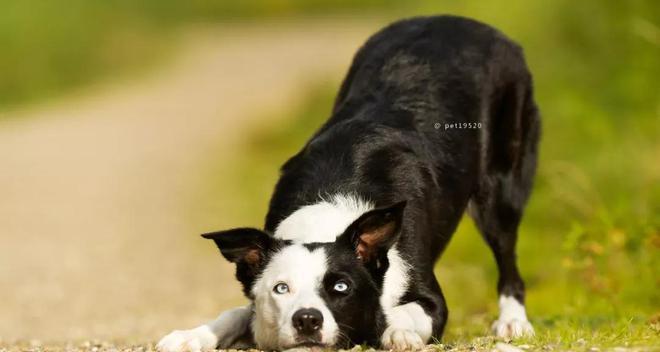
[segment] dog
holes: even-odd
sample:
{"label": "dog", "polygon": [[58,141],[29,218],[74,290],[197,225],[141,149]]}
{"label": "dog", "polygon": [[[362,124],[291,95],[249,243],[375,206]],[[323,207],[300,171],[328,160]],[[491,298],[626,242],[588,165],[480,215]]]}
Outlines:
{"label": "dog", "polygon": [[157,346],[162,352],[234,347],[246,343],[263,350],[280,350],[303,346],[346,348],[358,343],[393,350],[416,350],[442,337],[448,314],[446,303],[433,271],[436,261],[447,245],[465,211],[470,215],[493,252],[499,272],[498,290],[500,315],[491,327],[497,336],[512,337],[534,334],[524,307],[525,288],[516,263],[517,229],[533,185],[541,120],[533,95],[532,79],[520,47],[500,32],[475,20],[448,15],[407,19],[391,24],[374,35],[359,49],[337,95],[331,116],[302,148],[283,165],[266,216],[264,229],[239,228],[202,235],[214,241],[223,256],[236,265],[236,276],[252,304],[226,311],[215,320],[194,329],[175,331],[163,338]]}

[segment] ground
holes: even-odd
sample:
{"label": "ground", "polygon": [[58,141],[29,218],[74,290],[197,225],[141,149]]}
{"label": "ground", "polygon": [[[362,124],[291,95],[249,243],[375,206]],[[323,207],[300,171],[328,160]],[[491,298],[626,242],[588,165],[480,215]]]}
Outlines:
{"label": "ground", "polygon": [[8,340],[37,338],[52,341],[123,337],[154,340],[173,329],[192,326],[213,317],[223,309],[244,301],[231,269],[198,235],[203,232],[239,224],[225,214],[209,214],[201,204],[209,199],[204,176],[210,161],[232,157],[247,129],[263,123],[259,118],[267,111],[280,111],[303,98],[308,77],[341,76],[362,39],[378,25],[368,21],[336,23],[319,20],[263,23],[262,27],[244,26],[192,28],[182,34],[179,55],[154,72],[132,79],[126,78],[40,106],[3,112],[0,121],[0,221],[3,230],[0,251],[0,337]]}

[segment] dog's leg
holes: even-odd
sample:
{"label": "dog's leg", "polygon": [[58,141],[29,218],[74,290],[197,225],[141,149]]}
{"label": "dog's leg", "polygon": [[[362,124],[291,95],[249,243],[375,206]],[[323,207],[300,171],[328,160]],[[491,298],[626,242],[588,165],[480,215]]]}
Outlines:
{"label": "dog's leg", "polygon": [[498,288],[500,315],[491,327],[497,336],[508,338],[534,334],[534,330],[528,320],[524,304],[525,288],[516,263],[516,245],[519,225],[525,205],[531,191],[536,167],[537,147],[540,131],[540,121],[533,97],[530,77],[526,70],[522,55],[518,52],[519,66],[513,71],[516,76],[512,79],[514,83],[507,85],[500,96],[495,95],[491,108],[488,129],[483,132],[481,176],[476,194],[471,199],[467,211],[473,218],[482,235],[492,250],[499,270]]}
{"label": "dog's leg", "polygon": [[[493,189],[481,190],[480,198],[471,200],[468,211],[475,221],[482,235],[493,252],[499,272],[498,289],[500,314],[498,319],[492,325],[493,332],[498,336],[506,338],[512,338],[527,335],[533,335],[534,331],[527,318],[524,302],[525,294],[524,282],[520,276],[516,260],[516,247],[518,227],[522,214],[522,205],[525,201],[515,197],[520,197],[519,191],[514,191],[510,189],[515,183],[510,176],[500,178],[501,183],[495,182]],[[515,201],[510,199],[513,193]]]}
{"label": "dog's leg", "polygon": [[175,330],[161,339],[157,345],[157,349],[162,352],[174,352],[187,351],[196,352],[204,350],[219,348],[229,348],[249,330],[252,317],[252,306],[247,306],[235,308],[224,312],[214,320],[205,324],[189,330]]}
{"label": "dog's leg", "polygon": [[524,302],[525,292],[524,283],[520,275],[516,261],[515,249],[517,238],[517,228],[521,214],[508,207],[510,213],[502,217],[502,209],[482,209],[482,205],[471,204],[471,213],[476,206],[478,214],[472,214],[484,238],[493,252],[498,267],[499,275],[498,288],[500,316],[492,325],[493,332],[499,337],[510,338],[526,335],[533,335],[534,331],[527,318]]}
{"label": "dog's leg", "polygon": [[493,323],[492,330],[498,336],[508,338],[534,334],[534,330],[528,320],[524,304],[525,288],[516,263],[516,246],[518,230],[524,207],[531,191],[536,164],[537,143],[540,131],[540,122],[536,108],[532,99],[531,88],[514,85],[503,96],[494,110],[502,115],[492,117],[490,137],[491,141],[483,147],[484,162],[478,190],[469,203],[468,212],[473,218],[482,235],[492,250],[499,270],[498,292],[500,313],[499,318]]}
{"label": "dog's leg", "polygon": [[386,327],[381,337],[381,344],[384,349],[404,351],[421,349],[427,344],[432,336],[441,336],[447,317],[447,309],[445,301],[437,281],[432,276],[432,287],[411,287],[411,285],[420,285],[423,280],[410,280],[409,265],[399,256],[397,251],[389,251],[388,256],[390,266],[384,280],[383,291],[380,301],[386,318]]}

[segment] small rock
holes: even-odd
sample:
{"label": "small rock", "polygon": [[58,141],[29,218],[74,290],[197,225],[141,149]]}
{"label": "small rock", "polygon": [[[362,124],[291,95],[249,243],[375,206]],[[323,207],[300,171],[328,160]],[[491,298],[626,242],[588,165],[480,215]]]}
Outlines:
{"label": "small rock", "polygon": [[308,348],[302,347],[293,347],[295,348],[291,348],[284,351],[282,352],[308,352],[309,350]]}
{"label": "small rock", "polygon": [[420,352],[433,352],[438,351],[442,348],[438,348],[438,346],[437,345],[429,344],[420,350]]}
{"label": "small rock", "polygon": [[516,346],[500,342],[497,342],[493,350],[493,352],[522,352],[522,350]]}
{"label": "small rock", "polygon": [[339,352],[360,352],[362,351],[362,347],[360,345],[356,345],[350,349],[341,349],[337,351]]}

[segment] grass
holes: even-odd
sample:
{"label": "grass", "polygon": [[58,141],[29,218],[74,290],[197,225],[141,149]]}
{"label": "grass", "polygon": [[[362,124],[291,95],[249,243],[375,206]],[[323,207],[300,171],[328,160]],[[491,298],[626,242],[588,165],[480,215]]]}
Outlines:
{"label": "grass", "polygon": [[[543,115],[543,133],[540,163],[534,191],[522,224],[518,249],[520,266],[528,287],[527,306],[538,336],[512,342],[533,349],[588,350],[620,347],[653,349],[660,346],[660,218],[660,97],[660,87],[656,78],[660,76],[660,28],[652,21],[658,17],[658,4],[649,1],[611,2],[580,2],[556,1],[551,5],[519,1],[507,2],[507,11],[495,11],[496,3],[449,2],[442,9],[429,3],[419,3],[418,11],[424,13],[448,12],[469,15],[498,27],[522,44],[535,79],[537,100]],[[436,270],[450,308],[450,318],[441,349],[490,349],[497,341],[485,337],[497,311],[495,285],[497,274],[492,256],[469,219],[464,219]],[[245,154],[235,161],[236,168],[228,176],[227,183],[239,185],[229,197],[240,196],[242,206],[228,211],[247,225],[260,226],[280,165],[299,148],[329,113],[337,84],[322,82],[311,91],[306,103],[292,110],[287,123],[263,126],[247,140]]]}

